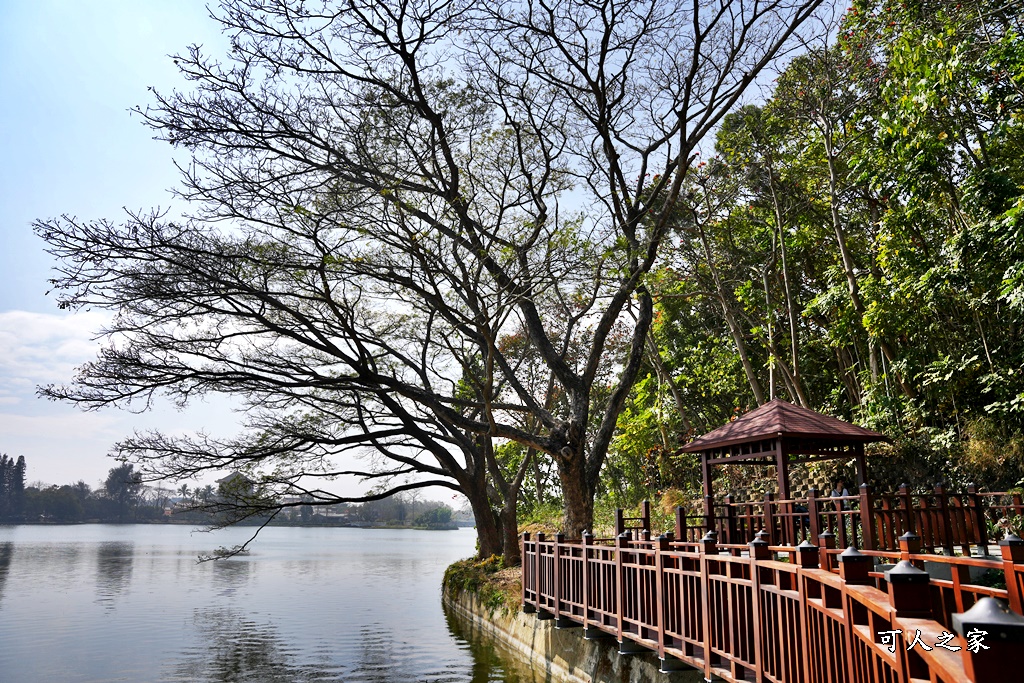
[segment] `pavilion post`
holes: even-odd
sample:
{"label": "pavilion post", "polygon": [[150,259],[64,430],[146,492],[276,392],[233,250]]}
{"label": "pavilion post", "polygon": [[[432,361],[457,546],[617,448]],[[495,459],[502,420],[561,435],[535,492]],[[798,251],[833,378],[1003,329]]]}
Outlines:
{"label": "pavilion post", "polygon": [[776,444],[775,455],[777,468],[778,490],[778,495],[781,500],[790,500],[790,492],[788,472],[788,464],[786,451],[784,447],[783,439],[780,437],[775,440]]}
{"label": "pavilion post", "polygon": [[700,454],[703,480],[704,504],[705,531],[710,531],[714,530],[714,522],[713,499],[711,473],[711,466],[708,461],[710,457],[710,452],[703,452]]}
{"label": "pavilion post", "polygon": [[866,467],[864,447],[864,443],[855,443],[855,456],[856,470],[857,486],[859,487],[866,483]]}

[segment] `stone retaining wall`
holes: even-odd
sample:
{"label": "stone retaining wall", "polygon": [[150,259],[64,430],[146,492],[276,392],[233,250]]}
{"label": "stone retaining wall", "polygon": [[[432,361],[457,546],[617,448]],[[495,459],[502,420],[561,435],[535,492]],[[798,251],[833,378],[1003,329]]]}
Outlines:
{"label": "stone retaining wall", "polygon": [[484,639],[499,646],[500,650],[516,659],[529,683],[695,683],[703,680],[702,672],[692,669],[670,673],[659,673],[659,661],[655,653],[649,652],[619,656],[617,642],[611,638],[585,640],[582,628],[555,629],[553,620],[539,620],[533,615],[520,612],[510,616],[497,611],[492,613],[477,600],[476,596],[466,591],[457,596],[443,594],[443,602],[451,618],[456,620],[464,637],[472,642]]}

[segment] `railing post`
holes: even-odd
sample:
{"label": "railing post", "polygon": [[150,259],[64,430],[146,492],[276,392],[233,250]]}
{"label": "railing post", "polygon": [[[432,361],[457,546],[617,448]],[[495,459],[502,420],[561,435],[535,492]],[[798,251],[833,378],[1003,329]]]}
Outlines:
{"label": "railing post", "polygon": [[905,517],[904,532],[909,532],[913,533],[916,531],[915,516],[915,511],[912,504],[912,499],[908,483],[902,483],[899,487],[897,495],[901,502]]}
{"label": "railing post", "polygon": [[624,514],[622,509],[618,508],[615,512],[614,535],[617,538],[625,532]]}
{"label": "railing post", "polygon": [[870,486],[866,483],[860,485],[859,489],[860,505],[860,512],[862,527],[862,544],[865,549],[870,550],[876,550],[874,527],[874,518],[873,499]]}
{"label": "railing post", "polygon": [[1024,595],[1022,595],[1021,579],[1017,576],[1017,565],[1024,564],[1024,540],[1013,534],[1008,533],[1004,539],[999,542],[1001,556],[1003,561],[1003,568],[1009,601],[1011,608],[1018,613],[1024,612]]}
{"label": "railing post", "polygon": [[625,588],[623,560],[623,555],[629,545],[630,537],[628,533],[624,532],[616,536],[616,551],[615,555],[616,577],[616,615],[617,639],[620,644],[623,642],[624,628],[624,623],[623,618],[625,609],[624,605],[625,601]]}
{"label": "railing post", "polygon": [[807,503],[809,522],[808,534],[809,538],[818,539],[821,532],[820,528],[819,505],[816,488],[812,487],[807,492]]}
{"label": "railing post", "polygon": [[[751,628],[751,633],[753,640],[753,664],[756,670],[763,668],[762,663],[764,659],[762,644],[763,617],[756,605],[760,604],[761,596],[761,582],[762,574],[759,562],[771,559],[768,543],[763,537],[756,536],[748,545],[750,564],[751,598],[754,602],[753,616]],[[763,672],[759,672],[755,680],[759,682],[764,681]],[[705,638],[710,643],[710,634],[706,632]]]}
{"label": "railing post", "polygon": [[769,544],[773,542],[777,543],[780,541],[776,537],[772,502],[775,496],[771,493],[766,493],[764,500],[763,529],[768,535]]}
{"label": "railing post", "polygon": [[542,585],[547,583],[543,578],[542,546],[545,540],[545,534],[539,531],[536,536],[535,546],[536,566],[535,577],[537,586],[535,593],[537,608],[537,619],[544,620],[552,619],[553,615],[545,607],[542,591]]}
{"label": "railing post", "polygon": [[700,543],[702,550],[706,555],[718,555],[717,544],[717,534],[714,530],[709,531],[701,538]]}
{"label": "railing post", "polygon": [[825,531],[817,536],[819,551],[819,566],[826,571],[832,571],[833,567],[833,555],[827,552],[836,548],[836,535],[830,531]]}
{"label": "railing post", "polygon": [[979,490],[976,484],[972,483],[967,486],[968,497],[967,495],[968,502],[971,512],[971,519],[975,532],[975,539],[980,556],[989,556],[988,547],[989,540],[987,536],[987,527],[985,515]]}
{"label": "railing post", "polygon": [[687,526],[685,510],[682,506],[677,506],[675,510],[675,536],[678,541],[683,542],[687,541]]}
{"label": "railing post", "polygon": [[754,534],[754,540],[758,541],[763,542],[765,550],[768,554],[768,558],[774,559],[774,558],[771,552],[768,548],[770,544],[770,537],[768,533],[763,529]]}
{"label": "railing post", "polygon": [[[527,550],[527,545],[530,541],[530,532],[523,532],[521,543],[521,554],[523,570],[522,591],[522,611],[525,613],[536,613],[536,605],[530,603],[527,599],[527,575],[526,568],[531,561],[531,558]],[[534,596],[536,597],[536,575],[534,572],[533,581]],[[536,567],[535,561],[532,566]]]}
{"label": "railing post", "polygon": [[699,541],[700,564],[701,574],[701,590],[702,594],[701,605],[704,637],[706,642],[704,650],[704,678],[707,682],[712,680],[712,667],[716,662],[710,647],[712,640],[712,616],[710,606],[710,592],[711,558],[718,554],[716,543],[717,534],[713,530],[709,530]]}
{"label": "railing post", "polygon": [[[969,611],[959,614],[952,616],[953,628],[960,636],[960,653],[968,679],[973,683],[1003,683],[1020,673],[1013,663],[1020,661],[1020,650],[1024,642],[1024,617],[1011,611],[1002,601],[989,597],[981,597]],[[982,644],[977,647],[971,647],[977,640]]]}
{"label": "railing post", "polygon": [[667,606],[664,594],[664,560],[663,553],[670,552],[670,538],[666,535],[660,535],[657,540],[655,548],[656,588],[658,647],[658,656],[664,666],[666,658],[665,645],[665,626]]}
{"label": "railing post", "polygon": [[872,583],[870,572],[873,568],[873,557],[860,553],[855,547],[851,546],[838,556],[840,576],[847,585],[868,585]]}
{"label": "railing post", "polygon": [[936,501],[938,520],[941,529],[942,539],[942,546],[946,554],[950,555],[954,555],[954,542],[947,495],[944,485],[940,482],[934,486],[934,493]]}
{"label": "railing post", "polygon": [[[857,607],[853,604],[853,599],[848,596],[846,586],[865,585],[872,585],[870,573],[874,565],[872,557],[861,553],[852,544],[837,557],[839,568],[839,575],[843,582],[843,593],[842,606],[844,627],[843,636],[847,653],[853,653],[856,640],[854,634],[854,615]],[[846,664],[840,664],[845,670],[846,676],[844,680],[853,682],[858,680],[854,657],[848,654]]]}
{"label": "railing post", "polygon": [[920,554],[922,545],[921,537],[909,531],[899,537],[898,541],[901,561],[910,561],[910,555],[915,554]]}
{"label": "railing post", "polygon": [[649,533],[651,529],[651,514],[650,501],[644,500],[641,505],[641,519],[642,529]]}
{"label": "railing post", "polygon": [[771,555],[768,542],[761,537],[757,537],[748,544],[749,552],[749,556],[755,560],[766,560],[770,559]]}
{"label": "railing post", "polygon": [[553,544],[553,599],[554,613],[556,621],[561,619],[561,601],[560,560],[560,546],[565,540],[565,534],[560,531],[555,534]]}
{"label": "railing post", "polygon": [[931,618],[931,597],[928,573],[912,565],[909,561],[902,560],[894,567],[885,573],[885,577],[888,585],[889,602],[894,609],[896,617]]}
{"label": "railing post", "polygon": [[594,535],[589,531],[584,531],[582,535],[581,543],[582,587],[582,595],[583,625],[585,632],[589,629],[590,599],[589,557],[590,549],[594,541]]}
{"label": "railing post", "polygon": [[805,539],[795,548],[796,552],[796,562],[801,568],[808,569],[818,568],[819,562],[819,555],[818,548]]}
{"label": "railing post", "polygon": [[923,539],[923,547],[927,548],[930,552],[934,550],[937,545],[937,540],[939,533],[936,528],[935,508],[929,504],[927,496],[922,495],[919,499],[918,504],[918,515],[919,529],[918,533]]}

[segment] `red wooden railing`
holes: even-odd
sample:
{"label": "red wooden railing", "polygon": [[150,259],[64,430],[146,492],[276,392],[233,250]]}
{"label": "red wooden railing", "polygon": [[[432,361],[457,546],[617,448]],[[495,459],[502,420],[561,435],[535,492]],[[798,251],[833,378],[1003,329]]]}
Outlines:
{"label": "red wooden railing", "polygon": [[747,544],[760,531],[766,532],[770,544],[795,545],[804,540],[814,541],[820,533],[827,531],[836,535],[839,547],[853,546],[871,550],[896,550],[900,536],[909,531],[920,536],[922,550],[933,552],[939,550],[948,554],[984,551],[990,543],[987,521],[996,522],[1002,518],[1013,518],[1024,515],[1024,502],[1020,493],[982,493],[972,486],[964,493],[947,492],[941,485],[926,493],[913,493],[904,485],[896,493],[876,494],[865,484],[853,495],[839,498],[821,497],[811,488],[806,498],[781,500],[768,493],[763,500],[737,502],[730,496],[711,505],[712,515],[678,515],[676,525],[676,538],[696,543],[709,530],[715,531],[720,541],[729,544]]}
{"label": "red wooden railing", "polygon": [[[523,609],[562,627],[583,626],[587,637],[614,636],[624,654],[644,649],[656,651],[665,671],[692,666],[703,671],[704,679],[782,683],[939,683],[1024,681],[1019,649],[1024,645],[1024,541],[1011,535],[999,543],[999,559],[941,556],[920,553],[923,539],[907,532],[899,541],[897,551],[836,550],[834,533],[823,531],[814,545],[805,541],[796,546],[770,546],[764,532],[748,545],[720,544],[712,532],[697,542],[675,540],[673,533],[653,539],[646,529],[636,541],[630,531],[614,539],[599,540],[587,533],[579,541],[566,541],[564,536],[522,535]],[[992,587],[973,577],[981,570],[1005,581],[1005,587]],[[937,566],[949,568],[949,578],[935,577]],[[892,563],[889,571],[875,563]]]}

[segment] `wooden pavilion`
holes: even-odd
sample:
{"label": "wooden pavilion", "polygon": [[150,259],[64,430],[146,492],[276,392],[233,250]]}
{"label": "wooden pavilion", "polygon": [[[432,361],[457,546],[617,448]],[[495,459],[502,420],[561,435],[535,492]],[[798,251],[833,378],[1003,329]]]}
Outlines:
{"label": "wooden pavilion", "polygon": [[775,399],[700,437],[681,448],[680,452],[700,453],[706,514],[710,515],[713,502],[712,467],[719,464],[774,465],[777,469],[779,499],[791,499],[788,472],[791,464],[830,459],[855,459],[858,486],[865,483],[865,463],[864,444],[889,440],[881,434],[779,399]]}

